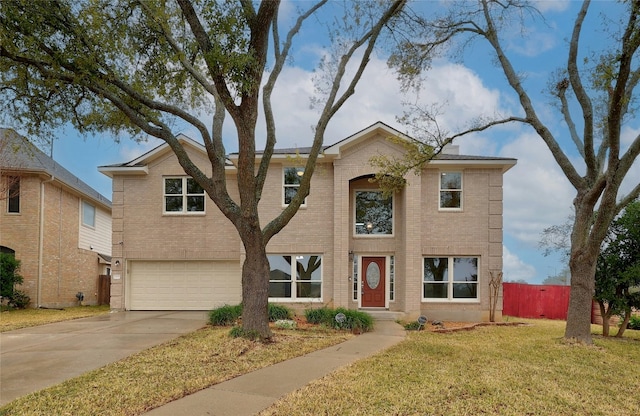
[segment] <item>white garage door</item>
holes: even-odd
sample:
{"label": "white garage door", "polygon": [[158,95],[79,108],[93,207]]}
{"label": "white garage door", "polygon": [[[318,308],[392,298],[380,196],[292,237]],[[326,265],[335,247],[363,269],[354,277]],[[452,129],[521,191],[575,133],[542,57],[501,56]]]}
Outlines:
{"label": "white garage door", "polygon": [[134,310],[209,310],[227,304],[238,304],[241,300],[241,269],[238,261],[130,261],[129,266],[129,309]]}

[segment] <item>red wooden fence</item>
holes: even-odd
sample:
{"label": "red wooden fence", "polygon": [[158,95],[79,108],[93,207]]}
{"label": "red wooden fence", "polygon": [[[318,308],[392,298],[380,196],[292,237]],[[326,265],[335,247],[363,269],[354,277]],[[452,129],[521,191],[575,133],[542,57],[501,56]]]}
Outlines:
{"label": "red wooden fence", "polygon": [[515,283],[503,283],[503,315],[527,318],[540,318],[566,320],[569,300],[570,286],[544,285],[534,285]]}

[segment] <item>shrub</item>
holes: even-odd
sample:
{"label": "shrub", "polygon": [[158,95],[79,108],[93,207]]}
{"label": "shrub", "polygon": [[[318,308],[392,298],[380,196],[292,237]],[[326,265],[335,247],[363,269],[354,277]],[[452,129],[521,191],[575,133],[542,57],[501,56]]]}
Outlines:
{"label": "shrub", "polygon": [[8,305],[16,309],[22,309],[26,308],[29,304],[31,300],[29,296],[24,292],[19,290],[15,290],[11,296],[9,296]]}
{"label": "shrub", "polygon": [[632,315],[630,318],[628,325],[628,329],[636,330],[640,330],[640,315]]}
{"label": "shrub", "polygon": [[[359,311],[341,308],[333,309],[324,307],[317,309],[311,309],[305,310],[305,317],[309,323],[319,324],[323,324],[336,329],[343,329],[367,332],[373,329],[373,318],[367,313]],[[335,316],[340,313],[344,314],[345,318],[343,322],[338,322],[335,320]]]}
{"label": "shrub", "polygon": [[242,305],[225,305],[221,307],[213,310],[209,312],[209,321],[211,325],[218,326],[227,326],[234,325],[242,315]]}
{"label": "shrub", "polygon": [[268,304],[268,309],[269,321],[274,322],[280,320],[288,320],[293,317],[293,313],[290,309],[285,306],[272,304]]}
{"label": "shrub", "polygon": [[[236,324],[242,315],[242,304],[237,305],[225,305],[209,312],[209,323],[215,326],[230,326]],[[274,322],[278,320],[283,320],[292,318],[293,314],[289,308],[279,305],[269,304],[268,309],[269,321]]]}
{"label": "shrub", "polygon": [[20,268],[20,261],[16,259],[12,254],[4,253],[0,253],[0,297],[11,299],[15,290],[15,285],[23,284],[23,277],[17,272]]}
{"label": "shrub", "polygon": [[420,328],[424,326],[417,321],[412,321],[407,323],[406,323],[403,325],[406,330],[417,330],[422,329]]}
{"label": "shrub", "polygon": [[335,311],[326,307],[315,309],[309,309],[305,310],[305,317],[307,321],[312,324],[318,324],[325,323],[329,322],[334,319],[335,315]]}
{"label": "shrub", "polygon": [[244,338],[249,340],[256,341],[261,339],[260,335],[257,331],[253,330],[247,330],[240,326],[235,326],[230,330],[229,335],[234,338]]}

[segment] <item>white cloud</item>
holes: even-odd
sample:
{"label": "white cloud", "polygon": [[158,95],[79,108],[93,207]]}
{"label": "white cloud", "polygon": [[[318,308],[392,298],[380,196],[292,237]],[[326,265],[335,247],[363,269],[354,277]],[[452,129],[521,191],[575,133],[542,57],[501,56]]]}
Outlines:
{"label": "white cloud", "polygon": [[563,223],[570,214],[575,191],[560,169],[543,141],[534,132],[520,136],[502,147],[501,156],[518,158],[518,164],[504,175],[504,216],[505,232],[522,242],[531,246],[537,245],[543,229],[550,226]]}
{"label": "white cloud", "polygon": [[533,3],[536,8],[541,12],[552,11],[561,12],[569,8],[571,0],[534,0]]}
{"label": "white cloud", "polygon": [[503,246],[503,281],[518,281],[523,280],[532,283],[531,281],[536,275],[536,271],[535,267],[522,261],[518,256],[508,250],[507,246]]}

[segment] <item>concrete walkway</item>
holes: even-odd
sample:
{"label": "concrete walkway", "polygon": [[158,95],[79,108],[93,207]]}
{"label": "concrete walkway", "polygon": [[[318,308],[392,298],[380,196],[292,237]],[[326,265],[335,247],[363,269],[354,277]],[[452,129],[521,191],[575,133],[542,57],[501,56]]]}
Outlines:
{"label": "concrete walkway", "polygon": [[390,320],[376,320],[374,331],[357,336],[343,343],[249,373],[216,385],[180,399],[146,413],[150,416],[201,415],[230,416],[246,416],[253,415],[268,407],[282,397],[304,386],[313,380],[320,378],[341,367],[370,356],[402,341],[405,337],[406,333],[402,326]]}
{"label": "concrete walkway", "polygon": [[0,406],[24,395],[48,387],[151,347],[206,326],[207,320],[207,312],[139,312],[120,312],[28,328],[0,333]]}

